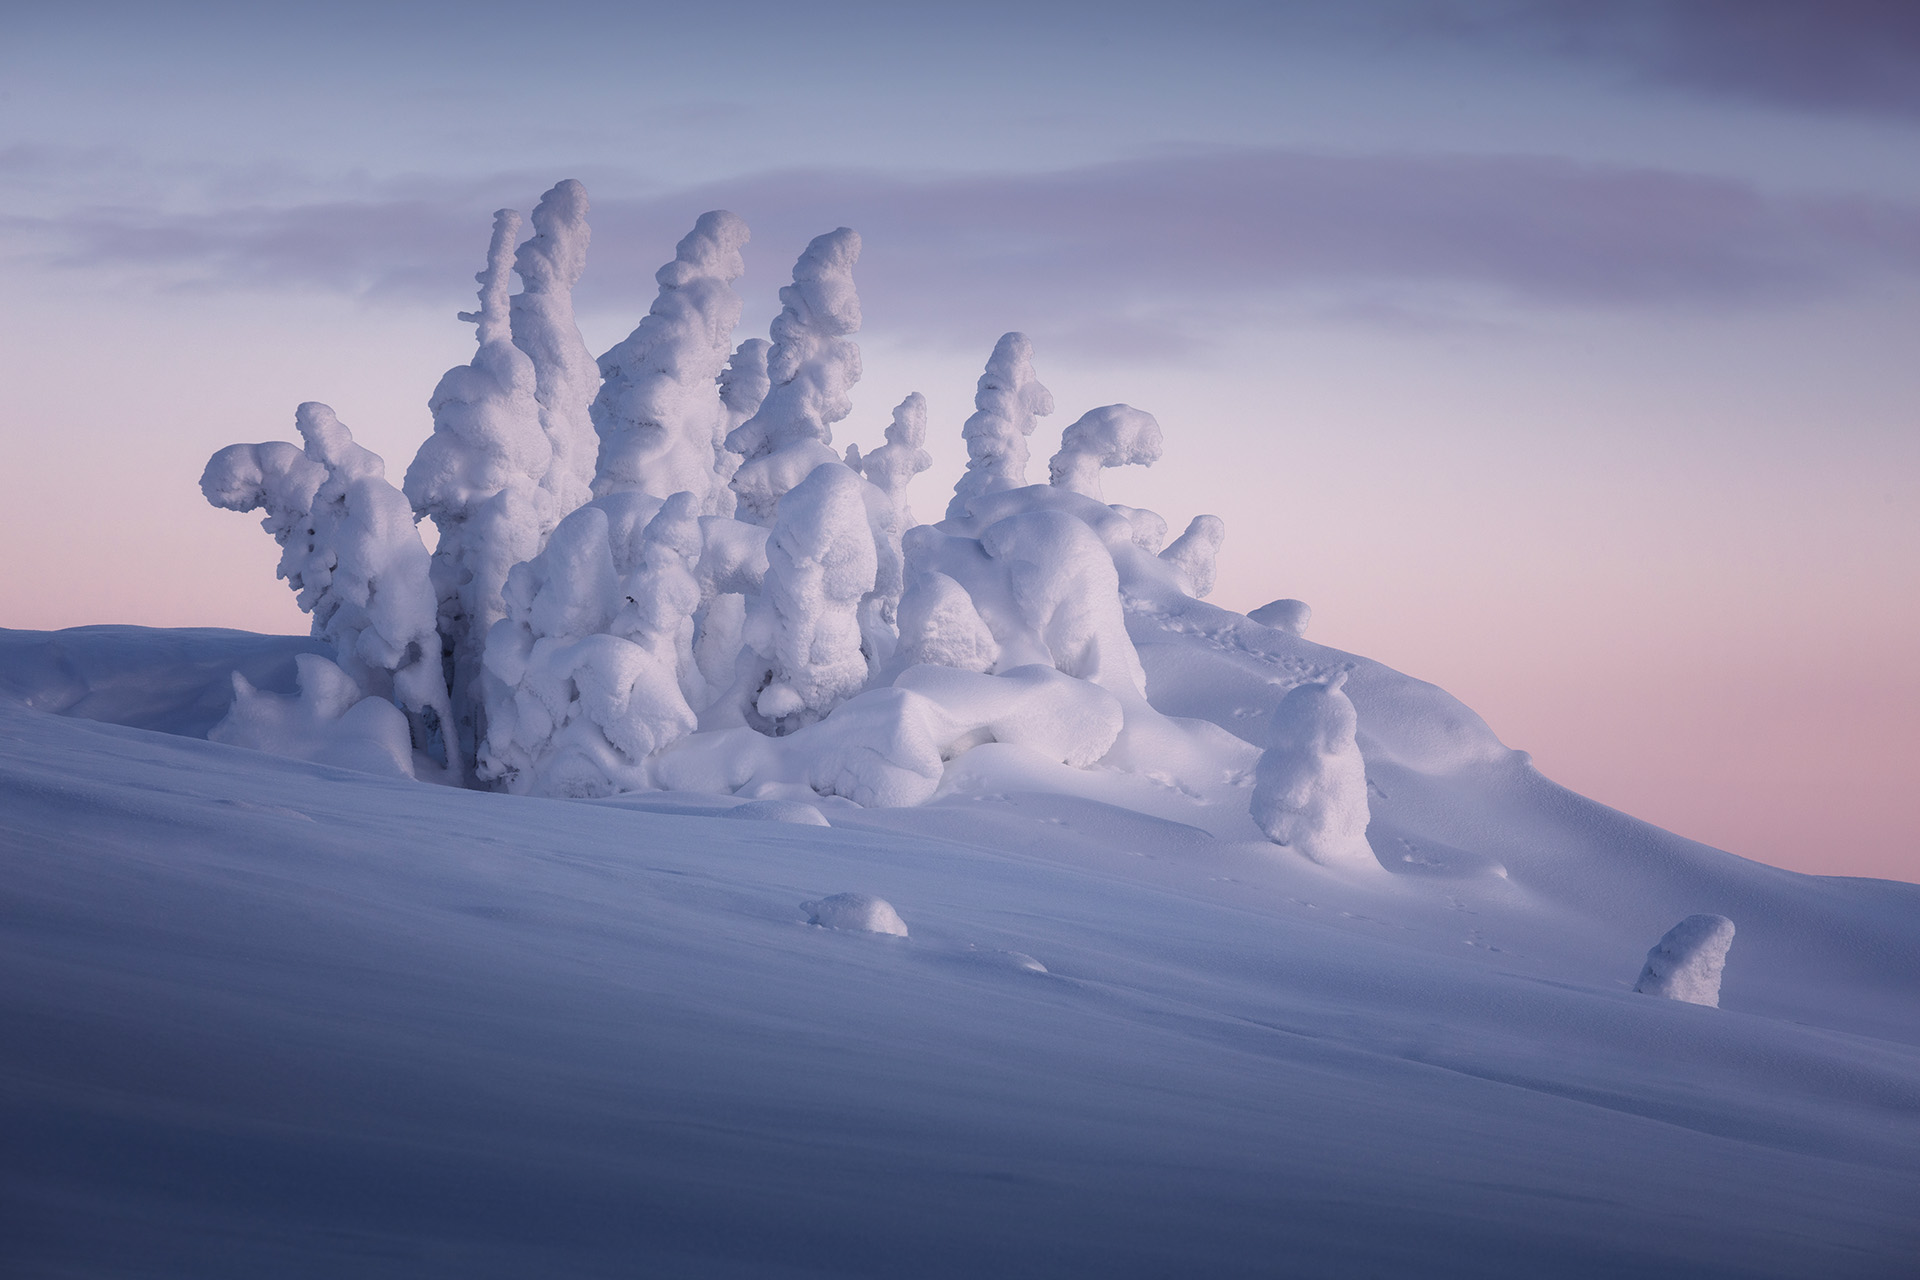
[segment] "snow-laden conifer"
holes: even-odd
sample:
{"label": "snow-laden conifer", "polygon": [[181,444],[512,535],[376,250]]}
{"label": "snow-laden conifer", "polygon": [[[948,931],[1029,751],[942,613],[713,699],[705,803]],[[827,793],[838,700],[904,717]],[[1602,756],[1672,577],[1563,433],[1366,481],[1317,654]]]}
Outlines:
{"label": "snow-laden conifer", "polygon": [[910,393],[893,411],[893,420],[885,432],[885,443],[863,456],[855,444],[848,447],[847,464],[870,481],[869,506],[876,544],[877,566],[875,586],[862,605],[862,629],[870,658],[877,663],[891,654],[897,634],[896,611],[905,586],[902,542],[905,531],[915,523],[904,493],[914,476],[931,468],[932,456],[923,448],[927,433],[927,405],[921,393]]}
{"label": "snow-laden conifer", "polygon": [[975,410],[961,429],[970,458],[947,510],[948,519],[963,518],[973,497],[1027,485],[1028,437],[1033,433],[1036,418],[1053,413],[1054,403],[1050,391],[1036,379],[1031,361],[1032,343],[1024,333],[1010,332],[1000,338],[976,387]]}
{"label": "snow-laden conifer", "polygon": [[732,284],[745,270],[741,250],[749,238],[746,224],[732,212],[714,211],[703,214],[677,247],[675,258],[655,273],[660,290],[649,312],[627,338],[600,357],[599,368],[605,379],[591,412],[601,437],[594,493],[641,491],[662,498],[681,491],[694,493],[702,514],[730,514],[733,497],[724,491],[719,451],[733,422],[720,382],[732,351],[732,335],[743,305]]}
{"label": "snow-laden conifer", "polygon": [[1198,599],[1204,599],[1212,591],[1217,575],[1217,555],[1225,535],[1225,523],[1216,516],[1200,515],[1194,518],[1181,536],[1159,553],[1159,558],[1174,567],[1190,595]]}
{"label": "snow-laden conifer", "polygon": [[450,688],[461,753],[470,760],[486,730],[478,680],[487,631],[507,613],[501,594],[510,568],[536,555],[556,521],[554,499],[544,486],[555,454],[541,423],[534,364],[511,340],[509,277],[520,220],[517,212],[497,211],[486,269],[478,274],[480,310],[459,317],[477,325],[478,348],[471,363],[448,370],[429,399],[434,428],[408,469],[403,487],[417,514],[434,519],[440,537],[433,558],[433,579],[439,602],[441,636],[451,670]]}
{"label": "snow-laden conifer", "polygon": [[762,589],[746,620],[746,642],[758,659],[761,675],[753,706],[762,723],[780,734],[818,720],[860,689],[869,675],[859,621],[859,604],[874,587],[877,559],[862,478],[839,461],[822,464],[780,498],[767,548],[767,569]]}
{"label": "snow-laden conifer", "polygon": [[726,446],[745,459],[732,478],[741,518],[770,525],[781,498],[824,463],[841,461],[831,446],[832,426],[852,411],[848,392],[861,376],[860,348],[847,336],[859,331],[862,311],[851,273],[862,247],[858,233],[843,227],[815,238],[795,265],[792,283],[779,291],[784,310],[773,321],[767,363],[770,386],[756,413],[727,436]]}
{"label": "snow-laden conifer", "polygon": [[1289,691],[1274,712],[1268,747],[1258,761],[1251,803],[1252,818],[1270,839],[1326,866],[1378,871],[1380,867],[1364,835],[1370,819],[1364,763],[1356,743],[1357,713],[1343,690],[1347,674],[1343,671],[1326,681],[1302,684]]}
{"label": "snow-laden conifer", "polygon": [[585,268],[590,232],[586,217],[590,206],[584,186],[571,178],[557,184],[543,195],[531,216],[535,234],[517,249],[514,265],[524,288],[510,301],[511,339],[532,361],[540,422],[553,453],[543,484],[554,497],[556,519],[589,500],[599,442],[589,411],[600,384],[600,372],[580,333],[574,314],[572,293]]}
{"label": "snow-laden conifer", "polygon": [[700,551],[699,525],[694,495],[683,491],[663,504],[641,494],[614,494],[594,501],[563,520],[540,555],[513,570],[506,588],[510,616],[495,626],[487,645],[488,735],[481,751],[481,776],[522,794],[600,796],[649,786],[648,758],[693,730],[696,717],[687,693],[704,693],[691,655],[691,617],[701,598],[692,567]]}
{"label": "snow-laden conifer", "polygon": [[725,409],[724,427],[713,446],[713,504],[718,515],[732,516],[737,508],[737,498],[731,487],[732,478],[742,461],[741,455],[728,448],[727,442],[734,430],[757,413],[769,389],[767,361],[771,343],[764,338],[747,338],[736,348],[719,376],[720,397]]}
{"label": "snow-laden conifer", "polygon": [[312,634],[332,645],[339,668],[364,695],[395,701],[406,713],[413,745],[460,773],[457,752],[448,759],[444,736],[453,721],[444,678],[428,554],[420,539],[409,502],[386,480],[383,459],[356,443],[328,405],[308,401],[297,408],[295,421],[305,449],[279,442],[229,446],[213,456],[202,479],[202,490],[214,505],[235,510],[266,509],[264,525],[284,549],[279,572],[295,592],[298,605],[312,615]]}
{"label": "snow-laden conifer", "polygon": [[1099,473],[1103,469],[1133,464],[1150,465],[1161,457],[1162,439],[1160,427],[1153,415],[1121,403],[1093,409],[1065,429],[1060,449],[1050,461],[1050,484],[1104,501]]}

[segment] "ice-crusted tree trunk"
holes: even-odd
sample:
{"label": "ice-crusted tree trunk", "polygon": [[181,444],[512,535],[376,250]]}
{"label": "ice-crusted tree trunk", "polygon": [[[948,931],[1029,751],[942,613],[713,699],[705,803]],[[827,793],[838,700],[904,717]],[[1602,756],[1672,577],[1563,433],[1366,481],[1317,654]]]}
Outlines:
{"label": "ice-crusted tree trunk", "polygon": [[1053,413],[1054,402],[1050,391],[1036,379],[1032,365],[1032,343],[1024,333],[1010,332],[1000,338],[977,385],[974,414],[963,424],[962,435],[968,446],[969,461],[947,510],[948,519],[964,519],[972,498],[1027,485],[1028,441],[1038,418]]}
{"label": "ice-crusted tree trunk", "polygon": [[[742,303],[732,284],[745,271],[741,248],[748,242],[748,226],[732,212],[714,211],[703,214],[677,247],[675,259],[655,273],[660,290],[648,314],[627,338],[600,357],[599,368],[605,380],[591,409],[601,440],[593,487],[596,495],[635,490],[663,498],[682,491],[694,493],[702,514],[730,514],[733,500],[721,471],[724,439],[735,423],[722,384]],[[742,395],[750,389],[752,355],[740,378]]]}
{"label": "ice-crusted tree trunk", "polygon": [[1290,847],[1321,865],[1362,870],[1381,870],[1365,836],[1370,817],[1364,762],[1356,742],[1357,712],[1343,690],[1347,674],[1343,671],[1326,681],[1299,685],[1285,694],[1274,714],[1268,747],[1257,764],[1250,811],[1255,822],[1274,843]]}
{"label": "ice-crusted tree trunk", "polygon": [[403,488],[416,514],[433,519],[440,535],[431,566],[439,606],[439,624],[460,754],[470,765],[485,734],[485,712],[479,682],[487,633],[508,612],[501,594],[511,567],[537,555],[557,520],[553,498],[544,483],[553,463],[553,449],[541,424],[534,364],[512,341],[508,285],[520,215],[510,210],[496,212],[487,268],[478,274],[480,310],[459,317],[477,325],[478,348],[471,363],[448,370],[429,399],[434,428],[408,469]]}
{"label": "ice-crusted tree trunk", "polygon": [[835,460],[821,465],[780,498],[768,545],[765,581],[746,621],[746,644],[759,659],[752,706],[765,729],[781,735],[821,719],[865,684],[870,666],[862,645],[859,604],[874,588],[877,559],[862,478]]}
{"label": "ice-crusted tree trunk", "polygon": [[582,184],[569,178],[545,192],[531,217],[536,234],[519,247],[514,261],[524,289],[510,300],[511,340],[532,361],[540,423],[553,453],[543,485],[553,495],[555,520],[589,500],[599,442],[589,410],[600,387],[600,372],[580,333],[574,312],[572,292],[584,271],[590,238],[587,192]]}
{"label": "ice-crusted tree trunk", "polygon": [[265,509],[263,524],[283,549],[279,573],[296,593],[297,604],[312,615],[312,634],[333,646],[337,667],[363,694],[393,701],[405,713],[413,746],[460,777],[460,758],[445,745],[452,718],[442,663],[429,556],[420,539],[407,498],[386,480],[383,459],[356,443],[329,406],[312,401],[298,406],[295,423],[305,449],[279,442],[230,446],[213,455],[201,480],[202,491],[215,506],[242,511]]}
{"label": "ice-crusted tree trunk", "polygon": [[869,514],[875,537],[877,564],[875,586],[861,604],[861,627],[870,660],[876,667],[890,656],[897,642],[897,608],[905,587],[903,540],[905,531],[915,523],[904,494],[913,477],[931,468],[932,457],[924,448],[927,432],[927,405],[922,394],[912,392],[893,410],[893,420],[885,432],[885,443],[863,456],[856,445],[848,445],[847,465],[867,478]]}
{"label": "ice-crusted tree trunk", "polygon": [[1099,473],[1104,469],[1133,464],[1149,466],[1160,458],[1163,444],[1161,429],[1153,415],[1122,403],[1094,408],[1064,430],[1060,449],[1049,463],[1050,484],[1105,502]]}
{"label": "ice-crusted tree trunk", "polygon": [[831,446],[832,426],[850,413],[849,391],[862,375],[859,347],[847,337],[861,328],[861,307],[851,274],[862,247],[858,233],[843,227],[815,238],[794,266],[793,282],[779,291],[783,309],[771,326],[772,342],[767,355],[769,388],[755,414],[730,433],[725,446],[745,459],[732,478],[740,518],[771,525],[781,498],[825,463],[841,461]]}

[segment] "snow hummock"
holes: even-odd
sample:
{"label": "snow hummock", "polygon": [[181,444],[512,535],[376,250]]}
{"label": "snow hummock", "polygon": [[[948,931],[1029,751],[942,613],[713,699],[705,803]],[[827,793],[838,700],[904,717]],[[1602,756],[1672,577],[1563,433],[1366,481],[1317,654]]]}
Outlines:
{"label": "snow hummock", "polygon": [[1304,683],[1289,691],[1274,712],[1268,744],[1257,765],[1251,805],[1254,820],[1274,843],[1290,847],[1321,865],[1378,871],[1379,864],[1366,838],[1369,814],[1365,765],[1356,741],[1358,718],[1353,704],[1343,691],[1347,676],[1341,671],[1325,681]]}
{"label": "snow hummock", "polygon": [[1725,960],[1735,933],[1734,923],[1722,915],[1696,914],[1687,917],[1667,932],[1649,953],[1634,988],[1636,992],[1717,1008]]}
{"label": "snow hummock", "polygon": [[837,930],[874,933],[902,937],[909,937],[907,926],[890,903],[883,899],[862,893],[837,893],[822,899],[801,903],[801,910],[808,912],[808,924]]}
{"label": "snow hummock", "polygon": [[1248,620],[1297,636],[1304,635],[1311,618],[1312,610],[1305,602],[1294,599],[1279,599],[1252,610],[1247,614]]}
{"label": "snow hummock", "polygon": [[407,719],[389,700],[366,695],[357,682],[336,664],[317,654],[300,654],[296,656],[298,695],[287,697],[259,691],[239,671],[232,674],[234,701],[226,717],[207,732],[210,741],[367,773],[415,778]]}

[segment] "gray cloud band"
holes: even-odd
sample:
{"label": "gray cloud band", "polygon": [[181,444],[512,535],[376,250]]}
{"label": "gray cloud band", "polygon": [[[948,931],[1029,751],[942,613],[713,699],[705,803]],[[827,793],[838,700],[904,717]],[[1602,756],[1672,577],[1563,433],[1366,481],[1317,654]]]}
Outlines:
{"label": "gray cloud band", "polygon": [[[861,171],[769,172],[647,198],[595,198],[592,262],[580,296],[583,307],[640,315],[653,295],[652,274],[700,211],[723,206],[741,214],[755,231],[743,293],[770,296],[811,234],[843,223],[862,229],[868,247],[859,272],[870,324],[908,340],[977,344],[1011,325],[1068,342],[1125,350],[1277,310],[1389,323],[1423,315],[1445,324],[1518,308],[1704,308],[1770,305],[1844,293],[1877,278],[1920,273],[1920,206],[1864,198],[1772,195],[1731,179],[1526,157],[1340,156],[1264,150],[1151,157],[1056,172],[908,179]],[[318,289],[400,301],[460,302],[479,256],[489,207],[520,193],[465,184],[436,193],[162,215],[129,208],[97,208],[13,225],[61,267],[139,272],[167,288]]]}

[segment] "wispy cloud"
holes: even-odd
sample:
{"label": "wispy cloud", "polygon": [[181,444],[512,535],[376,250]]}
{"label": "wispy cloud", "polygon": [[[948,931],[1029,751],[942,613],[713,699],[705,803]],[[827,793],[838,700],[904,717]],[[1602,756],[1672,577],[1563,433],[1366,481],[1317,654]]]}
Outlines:
{"label": "wispy cloud", "polygon": [[[860,170],[771,172],[669,193],[598,200],[586,305],[644,312],[654,271],[701,210],[730,207],[755,227],[751,289],[769,295],[809,236],[843,223],[862,230],[867,246],[859,274],[870,317],[903,337],[942,342],[1015,326],[1053,332],[1078,344],[1130,350],[1278,309],[1312,307],[1355,323],[1369,315],[1482,317],[1503,308],[1718,308],[1775,305],[1842,293],[1878,276],[1920,273],[1920,207],[1866,198],[1772,194],[1727,178],[1526,157],[1360,156],[1250,150],[1141,158],[1053,172],[912,179]],[[489,202],[505,184],[497,181],[360,198],[165,214],[102,206],[14,225],[40,243],[43,260],[66,268],[132,272],[171,287],[330,290],[379,299],[452,301],[466,292],[483,243]],[[516,178],[524,208],[540,185]]]}

